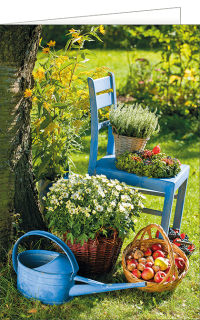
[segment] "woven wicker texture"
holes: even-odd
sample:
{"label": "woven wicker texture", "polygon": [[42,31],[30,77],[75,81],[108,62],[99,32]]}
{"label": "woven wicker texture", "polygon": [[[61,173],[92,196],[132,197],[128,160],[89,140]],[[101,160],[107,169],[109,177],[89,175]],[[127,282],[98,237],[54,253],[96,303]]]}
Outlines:
{"label": "woven wicker texture", "polygon": [[78,263],[80,273],[88,274],[91,273],[107,273],[111,271],[115,265],[117,259],[120,252],[122,246],[122,242],[121,238],[117,237],[115,232],[114,235],[109,237],[97,237],[97,239],[90,239],[81,246],[80,241],[77,245],[75,242],[72,246],[70,239],[66,243],[70,249],[74,254]]}
{"label": "woven wicker texture", "polygon": [[113,132],[114,139],[115,145],[115,153],[116,157],[117,157],[127,151],[131,152],[136,151],[143,151],[149,138],[143,139],[134,137],[130,137],[119,135]]}
{"label": "woven wicker texture", "polygon": [[[132,282],[137,283],[145,280],[136,278],[126,267],[126,262],[125,257],[131,252],[135,249],[140,249],[143,247],[150,248],[153,243],[161,243],[164,253],[169,254],[169,258],[171,267],[165,278],[159,283],[145,281],[147,282],[147,286],[143,288],[138,289],[143,290],[149,292],[155,292],[170,291],[175,289],[185,276],[187,274],[189,267],[189,262],[186,256],[181,249],[180,249],[175,245],[170,242],[167,236],[162,227],[156,224],[151,224],[146,227],[140,230],[134,239],[126,248],[123,252],[122,259],[122,264],[125,276],[128,282]],[[185,266],[183,272],[179,273],[175,263],[174,256],[174,252],[178,253],[179,256],[185,260]],[[152,238],[151,231],[152,228],[156,228],[162,235],[164,240],[155,238]],[[174,273],[176,279],[172,282],[165,282],[168,278],[172,279],[173,273]],[[148,234],[149,238],[148,239],[144,239],[145,234]],[[142,236],[139,238],[140,234]]]}

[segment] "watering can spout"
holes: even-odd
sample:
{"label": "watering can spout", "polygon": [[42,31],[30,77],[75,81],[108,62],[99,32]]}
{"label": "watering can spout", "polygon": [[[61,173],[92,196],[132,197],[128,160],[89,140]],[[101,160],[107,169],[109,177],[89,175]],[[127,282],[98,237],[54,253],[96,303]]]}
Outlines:
{"label": "watering can spout", "polygon": [[82,295],[98,293],[105,292],[120,290],[140,287],[144,287],[148,284],[144,281],[139,283],[124,283],[106,284],[89,279],[83,277],[77,276],[75,276],[75,280],[88,283],[88,284],[79,285],[75,285],[71,288],[69,292],[69,296],[78,296]]}

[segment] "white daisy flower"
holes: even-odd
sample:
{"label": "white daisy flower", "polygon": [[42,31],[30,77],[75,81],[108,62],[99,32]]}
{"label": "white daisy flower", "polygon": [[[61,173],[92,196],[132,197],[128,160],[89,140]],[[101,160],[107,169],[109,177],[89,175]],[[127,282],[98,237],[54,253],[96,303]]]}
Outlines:
{"label": "white daisy flower", "polygon": [[71,198],[75,200],[77,200],[79,198],[79,194],[75,193],[71,195]]}
{"label": "white daisy flower", "polygon": [[70,214],[75,214],[75,209],[74,208],[70,208],[69,211]]}
{"label": "white daisy flower", "polygon": [[62,193],[63,198],[68,198],[69,194],[67,192],[63,192],[65,193]]}
{"label": "white daisy flower", "polygon": [[144,208],[144,206],[140,200],[138,204],[141,208]]}
{"label": "white daisy flower", "polygon": [[97,205],[96,208],[96,210],[100,212],[103,211],[103,207],[101,205]]}
{"label": "white daisy flower", "polygon": [[89,188],[88,187],[85,191],[87,194],[91,193],[91,189]]}
{"label": "white daisy flower", "polygon": [[111,204],[111,206],[115,207],[116,206],[116,202],[114,201],[112,201]]}
{"label": "white daisy flower", "polygon": [[131,201],[131,198],[127,195],[121,195],[121,199],[124,201]]}
{"label": "white daisy flower", "polygon": [[122,190],[122,186],[118,185],[116,185],[116,189],[119,191],[121,191]]}

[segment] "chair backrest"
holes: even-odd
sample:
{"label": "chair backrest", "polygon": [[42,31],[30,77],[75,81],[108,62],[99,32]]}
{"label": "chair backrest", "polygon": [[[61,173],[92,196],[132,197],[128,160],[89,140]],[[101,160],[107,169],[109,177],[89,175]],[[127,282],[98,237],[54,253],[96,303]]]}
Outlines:
{"label": "chair backrest", "polygon": [[[94,80],[89,77],[88,82],[90,98],[91,120],[91,133],[90,154],[88,172],[90,175],[94,175],[96,166],[98,150],[98,133],[101,128],[108,127],[108,137],[107,150],[107,154],[111,154],[111,155],[115,153],[114,146],[114,138],[112,134],[112,129],[110,125],[110,120],[104,121],[99,123],[98,112],[99,109],[116,104],[117,100],[116,97],[115,78],[113,73],[110,71],[108,76]],[[112,88],[112,92],[104,93],[100,92],[107,90]]]}

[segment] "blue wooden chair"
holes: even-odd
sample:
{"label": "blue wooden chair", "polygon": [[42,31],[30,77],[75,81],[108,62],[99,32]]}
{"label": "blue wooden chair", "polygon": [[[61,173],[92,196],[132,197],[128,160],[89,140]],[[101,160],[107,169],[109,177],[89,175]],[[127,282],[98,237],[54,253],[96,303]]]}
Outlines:
{"label": "blue wooden chair", "polygon": [[[152,209],[144,208],[142,212],[162,217],[161,225],[167,235],[168,233],[173,202],[174,198],[177,200],[176,206],[173,227],[180,229],[184,204],[186,190],[190,166],[181,164],[181,172],[176,176],[172,178],[156,179],[155,178],[141,177],[118,169],[115,165],[116,160],[115,156],[114,139],[109,120],[100,123],[98,117],[98,109],[117,103],[116,95],[115,80],[113,72],[106,77],[101,78],[94,80],[88,77],[89,92],[90,96],[91,118],[91,133],[90,154],[88,171],[89,175],[105,175],[109,179],[117,179],[121,182],[124,182],[129,185],[137,188],[140,192],[154,196],[160,196],[165,198],[164,201],[163,211],[160,211]],[[108,134],[107,153],[104,157],[97,161],[98,149],[98,134],[100,129],[105,127],[108,126]],[[103,91],[107,90],[112,88],[112,92],[104,93],[100,94]],[[160,234],[159,238],[163,238]]]}

